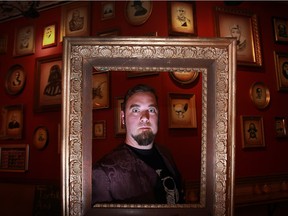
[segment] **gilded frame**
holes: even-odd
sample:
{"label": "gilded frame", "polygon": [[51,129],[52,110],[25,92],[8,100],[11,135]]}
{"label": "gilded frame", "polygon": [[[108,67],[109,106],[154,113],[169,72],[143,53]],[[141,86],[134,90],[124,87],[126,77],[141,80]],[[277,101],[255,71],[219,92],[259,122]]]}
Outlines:
{"label": "gilded frame", "polygon": [[274,33],[274,39],[276,43],[288,43],[288,20],[287,18],[279,17],[272,17],[272,21]]}
{"label": "gilded frame", "polygon": [[277,90],[280,91],[288,91],[288,53],[283,53],[277,52],[275,51],[274,53],[275,69],[277,81]]}
{"label": "gilded frame", "polygon": [[269,105],[270,101],[270,92],[268,87],[262,82],[255,82],[251,85],[250,90],[250,97],[255,106],[260,109],[264,109],[265,108]]}
{"label": "gilded frame", "polygon": [[[260,40],[258,24],[258,17],[253,12],[236,8],[228,8],[216,7],[215,9],[216,35],[219,37],[233,37],[237,38],[237,61],[239,65],[250,66],[255,66],[259,67],[262,66],[262,53],[260,44]],[[238,32],[240,36],[238,41]]]}
{"label": "gilded frame", "polygon": [[[61,158],[62,164],[62,215],[123,215],[127,214],[142,215],[155,214],[159,215],[192,214],[205,215],[228,216],[233,215],[234,171],[235,127],[235,117],[236,111],[235,107],[236,59],[236,43],[235,39],[213,38],[165,38],[121,37],[103,38],[91,37],[87,38],[67,37],[64,41],[63,64],[64,68],[62,112],[62,154]],[[122,71],[193,71],[198,70],[202,72],[202,98],[201,165],[200,200],[198,204],[161,205],[155,204],[149,205],[137,204],[133,205],[125,204],[101,204],[91,207],[91,189],[92,157],[91,153],[92,121],[91,100],[92,96],[91,87],[92,68],[99,70],[118,72]]]}

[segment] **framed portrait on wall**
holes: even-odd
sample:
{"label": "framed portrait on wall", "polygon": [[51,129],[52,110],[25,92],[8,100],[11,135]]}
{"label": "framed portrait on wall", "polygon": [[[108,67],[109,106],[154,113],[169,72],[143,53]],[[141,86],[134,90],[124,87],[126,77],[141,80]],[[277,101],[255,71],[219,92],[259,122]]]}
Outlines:
{"label": "framed portrait on wall", "polygon": [[15,31],[14,50],[14,56],[20,56],[24,55],[33,54],[35,51],[35,30],[33,25],[28,25],[30,26],[18,27],[17,27]]}
{"label": "framed portrait on wall", "polygon": [[277,87],[278,91],[288,91],[288,53],[284,53],[274,52],[275,66],[276,75],[277,81]]}
{"label": "framed portrait on wall", "polygon": [[43,28],[42,43],[42,48],[46,48],[54,46],[58,45],[57,44],[57,27],[56,23],[54,24],[50,24],[46,26]]}
{"label": "framed portrait on wall", "polygon": [[168,25],[169,35],[197,35],[197,30],[195,8],[195,3],[190,1],[168,1]]}
{"label": "framed portrait on wall", "polygon": [[264,129],[263,124],[263,118],[259,116],[240,116],[241,120],[242,136],[242,147],[245,148],[265,147]]}
{"label": "framed portrait on wall", "polygon": [[138,1],[131,0],[127,1],[125,9],[125,17],[128,23],[132,25],[140,25],[145,23],[151,15],[153,6],[152,1],[148,0],[142,1]]}
{"label": "framed portrait on wall", "polygon": [[115,120],[115,135],[118,136],[124,135],[126,132],[126,130],[124,122],[122,120],[121,116],[121,112],[124,100],[124,98],[122,97],[117,97],[115,100],[115,118],[114,116]]}
{"label": "framed portrait on wall", "polygon": [[5,54],[7,51],[8,35],[0,35],[0,54]]}
{"label": "framed portrait on wall", "polygon": [[93,109],[98,109],[109,108],[110,104],[110,78],[109,80],[110,73],[108,72],[93,72],[92,77],[93,80],[92,85],[92,97]]}
{"label": "framed portrait on wall", "polygon": [[284,117],[275,117],[275,129],[276,137],[287,137],[287,125],[286,118]]}
{"label": "framed portrait on wall", "polygon": [[101,20],[105,20],[110,19],[115,17],[115,2],[113,1],[103,1],[105,2],[101,2]]}
{"label": "framed portrait on wall", "polygon": [[81,1],[77,2],[73,2],[69,4],[62,6],[61,21],[61,26],[60,41],[62,41],[64,36],[89,36],[90,34],[90,17],[91,11],[90,13],[91,7],[90,8],[91,2],[87,1]]}
{"label": "framed portrait on wall", "polygon": [[25,86],[26,80],[26,73],[24,69],[21,65],[17,64],[9,68],[8,72],[6,76],[5,84],[6,92],[11,95],[16,95],[20,94],[23,90]]}
{"label": "framed portrait on wall", "polygon": [[49,133],[47,127],[43,126],[39,126],[35,128],[33,136],[33,144],[36,149],[40,150],[44,149],[47,145],[49,140]]}
{"label": "framed portrait on wall", "polygon": [[106,121],[104,120],[100,120],[93,123],[93,139],[105,139],[106,137]]}
{"label": "framed portrait on wall", "polygon": [[24,105],[21,104],[17,105],[9,105],[5,106],[2,108],[1,117],[1,125],[0,138],[3,139],[20,139],[22,138],[23,128],[23,106]]}
{"label": "framed portrait on wall", "polygon": [[288,19],[286,18],[276,17],[272,17],[272,20],[274,32],[274,36],[275,42],[280,43],[288,43]]}
{"label": "framed portrait on wall", "polygon": [[254,66],[262,66],[262,56],[261,51],[259,34],[258,25],[258,20],[257,15],[249,11],[238,9],[216,7],[215,11],[216,31],[216,35],[219,37],[232,37],[236,39],[237,49],[237,62],[239,65]]}
{"label": "framed portrait on wall", "polygon": [[62,55],[56,55],[54,56],[43,57],[36,59],[35,83],[34,104],[34,111],[37,112],[60,110],[62,91]]}
{"label": "framed portrait on wall", "polygon": [[197,128],[196,104],[195,94],[185,94],[173,93],[169,93],[169,108],[168,112],[169,116],[169,128]]}
{"label": "framed portrait on wall", "polygon": [[262,82],[256,82],[252,84],[250,88],[250,97],[255,106],[260,109],[264,109],[265,108],[269,105],[270,101],[270,92],[267,86]]}

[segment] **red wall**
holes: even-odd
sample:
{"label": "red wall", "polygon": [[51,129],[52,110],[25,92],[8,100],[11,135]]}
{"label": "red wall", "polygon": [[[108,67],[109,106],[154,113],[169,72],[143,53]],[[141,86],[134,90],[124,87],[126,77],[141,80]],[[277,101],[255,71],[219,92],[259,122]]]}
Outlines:
{"label": "red wall", "polygon": [[[273,40],[272,16],[287,17],[287,4],[270,2],[250,2],[246,1],[237,7],[230,7],[247,9],[254,12],[258,16],[263,60],[263,67],[251,67],[237,66],[237,97],[236,104],[237,108],[236,123],[236,177],[252,176],[284,173],[288,172],[287,164],[288,138],[276,139],[274,131],[274,117],[281,116],[288,118],[287,106],[287,93],[277,91],[276,78],[273,52],[287,52],[287,45],[277,44]],[[24,127],[23,140],[0,140],[0,143],[25,143],[30,144],[29,170],[25,173],[12,173],[0,172],[0,178],[4,181],[58,181],[60,177],[60,155],[58,151],[58,126],[61,120],[61,111],[36,113],[33,110],[35,89],[34,85],[35,67],[36,58],[62,53],[62,45],[58,39],[57,47],[41,49],[42,30],[45,25],[56,22],[60,32],[61,18],[61,7],[41,12],[40,17],[36,19],[19,18],[8,22],[0,23],[1,34],[8,34],[8,53],[0,56],[0,86],[4,86],[0,90],[0,105],[24,104]],[[187,88],[183,88],[175,84],[166,72],[158,75],[134,78],[127,78],[126,73],[111,73],[111,93],[110,108],[94,111],[94,120],[106,120],[107,130],[107,138],[103,140],[93,140],[93,159],[97,159],[110,150],[123,140],[123,137],[115,137],[114,124],[114,113],[113,109],[115,97],[123,96],[128,87],[141,82],[150,84],[155,87],[158,93],[161,107],[161,122],[159,135],[157,141],[168,146],[175,156],[176,161],[186,180],[194,180],[199,178],[200,149],[201,119],[201,78]],[[155,31],[160,36],[168,36],[167,3],[163,1],[159,2],[153,2],[153,11],[147,22],[139,26],[133,26],[127,23],[124,16],[125,4],[119,1],[115,1],[116,17],[112,19],[101,21],[100,12],[100,2],[91,2],[91,36],[113,29],[118,29],[121,36],[143,36]],[[167,100],[169,92],[192,93],[196,94],[197,116],[198,128],[180,130],[168,128]],[[243,150],[240,124],[240,115],[254,115],[263,116],[266,148]],[[14,32],[16,28],[33,23],[36,30],[36,47],[35,54],[21,57],[13,57]],[[224,2],[210,2],[202,1],[196,3],[197,28],[199,37],[215,37],[214,6],[224,6]],[[8,95],[5,91],[5,76],[10,67],[15,64],[19,64],[23,66],[27,74],[26,86],[21,94],[16,96]],[[268,86],[271,96],[271,103],[267,108],[260,110],[255,107],[249,97],[250,86],[257,81],[263,82]],[[40,151],[32,146],[33,130],[40,125],[44,125],[48,128],[50,137],[48,146]],[[192,164],[182,159],[187,157],[191,160]]]}

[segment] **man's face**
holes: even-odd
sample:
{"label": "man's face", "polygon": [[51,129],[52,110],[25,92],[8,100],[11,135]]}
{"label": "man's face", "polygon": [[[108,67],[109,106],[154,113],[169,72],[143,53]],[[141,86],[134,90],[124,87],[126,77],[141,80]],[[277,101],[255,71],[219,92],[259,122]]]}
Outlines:
{"label": "man's face", "polygon": [[156,100],[153,94],[149,92],[138,92],[131,96],[128,100],[126,104],[125,115],[122,110],[122,117],[126,126],[126,141],[134,143],[136,147],[143,146],[148,146],[153,143],[155,135],[157,134],[158,128],[158,109]]}

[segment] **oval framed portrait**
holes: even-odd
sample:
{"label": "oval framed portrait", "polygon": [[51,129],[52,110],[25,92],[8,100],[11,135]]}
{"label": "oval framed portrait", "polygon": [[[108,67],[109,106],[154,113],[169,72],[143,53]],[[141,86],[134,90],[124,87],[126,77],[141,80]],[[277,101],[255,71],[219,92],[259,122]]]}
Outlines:
{"label": "oval framed portrait", "polygon": [[128,23],[134,25],[139,25],[143,24],[147,21],[151,14],[152,10],[152,1],[145,1],[135,0],[131,0],[126,3],[125,12],[125,17]]}
{"label": "oval framed portrait", "polygon": [[41,126],[37,127],[34,131],[33,142],[34,147],[39,150],[40,150],[44,149],[47,145],[48,144],[49,136],[48,130],[47,128],[43,126]]}
{"label": "oval framed portrait", "polygon": [[252,101],[255,105],[257,108],[262,109],[266,108],[269,105],[270,101],[270,92],[268,88],[264,83],[260,82],[256,82],[252,84],[250,88],[250,97]]}
{"label": "oval framed portrait", "polygon": [[26,74],[23,67],[21,65],[17,64],[15,65],[13,65],[8,71],[6,78],[5,84],[6,92],[11,95],[16,95],[21,93],[25,86],[26,80]]}
{"label": "oval framed portrait", "polygon": [[191,84],[192,83],[196,80],[199,75],[199,72],[195,71],[187,72],[181,72],[175,71],[177,72],[171,72],[169,73],[173,80],[174,80],[178,83],[183,85],[187,84]]}

